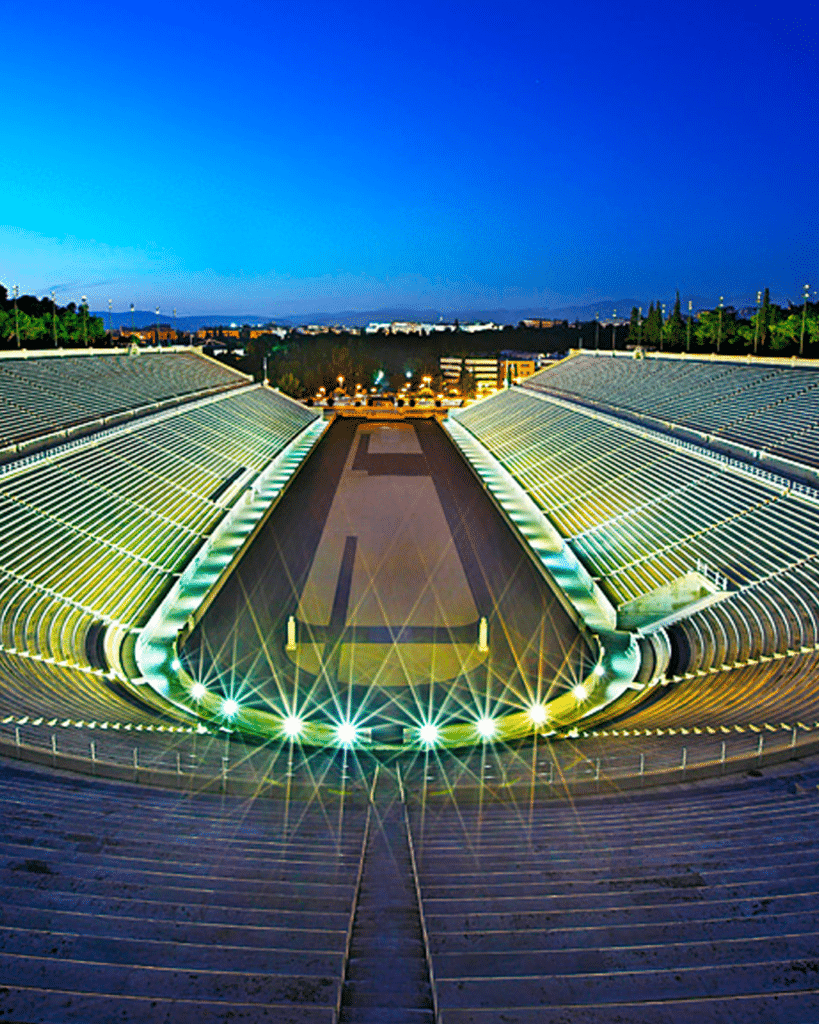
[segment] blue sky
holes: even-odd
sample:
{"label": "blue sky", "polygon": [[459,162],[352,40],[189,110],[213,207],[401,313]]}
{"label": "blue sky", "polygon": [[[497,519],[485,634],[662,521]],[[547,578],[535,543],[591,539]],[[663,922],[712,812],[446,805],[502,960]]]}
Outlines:
{"label": "blue sky", "polygon": [[799,298],[804,283],[819,279],[819,192],[817,118],[819,61],[817,5],[805,1],[683,3],[674,7],[644,2],[363,2],[359,0],[102,4],[92,0],[77,6],[50,2],[7,10],[4,20],[4,142],[0,157],[0,281],[40,294],[56,286],[63,302],[87,294],[93,307],[178,308],[179,313],[244,312],[264,315],[409,304],[443,309],[553,307],[605,297],[746,294],[768,284],[774,294]]}

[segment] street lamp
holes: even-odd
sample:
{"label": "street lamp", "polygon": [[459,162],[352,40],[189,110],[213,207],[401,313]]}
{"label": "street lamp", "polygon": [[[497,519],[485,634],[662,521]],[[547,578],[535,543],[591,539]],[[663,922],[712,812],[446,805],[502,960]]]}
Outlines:
{"label": "street lamp", "polygon": [[88,347],[87,332],[87,296],[81,296],[81,301],[83,316],[83,341],[84,347]]}
{"label": "street lamp", "polygon": [[157,306],[155,311],[156,317],[156,344],[158,348],[160,346],[159,329],[159,322],[160,308]]}
{"label": "street lamp", "polygon": [[799,353],[800,357],[803,356],[804,350],[804,341],[806,326],[806,315],[810,289],[809,283],[804,285],[804,299],[802,319],[800,338],[800,344]]}
{"label": "street lamp", "polygon": [[686,339],[686,351],[690,354],[691,330],[691,325],[693,313],[693,304],[691,298],[688,302],[687,334]]}
{"label": "street lamp", "polygon": [[56,313],[55,290],[51,290],[52,312],[52,319],[53,337],[54,347],[57,347]]}
{"label": "street lamp", "polygon": [[613,312],[612,329],[612,351],[614,351],[616,347],[616,321],[617,313],[616,308]]}
{"label": "street lamp", "polygon": [[16,344],[19,349],[21,346],[19,328],[18,315],[17,300],[19,293],[19,287],[16,283],[12,288],[14,304],[15,330]]}
{"label": "street lamp", "polygon": [[717,354],[719,354],[721,345],[723,312],[723,305],[724,297],[720,296],[718,311],[718,321]]}
{"label": "street lamp", "polygon": [[754,342],[754,354],[757,354],[759,330],[761,314],[761,307],[762,293],[760,289],[757,293],[757,309],[755,321]]}

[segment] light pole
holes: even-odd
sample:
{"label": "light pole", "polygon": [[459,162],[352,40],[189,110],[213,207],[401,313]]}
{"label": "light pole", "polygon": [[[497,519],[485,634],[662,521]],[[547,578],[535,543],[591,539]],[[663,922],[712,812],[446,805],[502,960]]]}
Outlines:
{"label": "light pole", "polygon": [[642,347],[642,307],[638,307],[637,337],[638,346]]}
{"label": "light pole", "polygon": [[130,306],[131,318],[131,330],[133,335],[134,327],[134,313],[135,307],[133,302]]}
{"label": "light pole", "polygon": [[156,312],[156,336],[155,334],[157,348],[160,344],[159,333],[159,322],[160,308],[156,306],[155,314]]}
{"label": "light pole", "polygon": [[810,287],[807,283],[804,287],[804,299],[802,319],[801,327],[799,355],[803,357],[804,349],[804,341],[806,326],[806,317],[807,307],[810,289]]}
{"label": "light pole", "polygon": [[616,308],[613,312],[612,327],[612,351],[615,351],[616,345],[616,319],[617,313]]}
{"label": "light pole", "polygon": [[108,303],[109,319],[109,334],[113,339],[112,318],[112,301],[109,297]]}
{"label": "light pole", "polygon": [[758,345],[759,329],[761,314],[761,307],[762,293],[760,289],[757,293],[757,310],[755,320],[754,343],[754,355],[757,354]]}
{"label": "light pole", "polygon": [[81,296],[81,301],[83,316],[83,341],[84,347],[88,347],[87,332],[87,296]]}
{"label": "light pole", "polygon": [[719,355],[721,344],[723,312],[723,303],[724,297],[720,296],[718,312],[718,319],[717,352]]}
{"label": "light pole", "polygon": [[19,293],[19,287],[16,283],[12,288],[13,294],[14,306],[15,328],[16,345],[19,349],[21,346],[19,331],[17,300]]}
{"label": "light pole", "polygon": [[599,311],[595,311],[595,349],[598,350],[599,348]]}
{"label": "light pole", "polygon": [[51,290],[52,312],[53,343],[55,348],[57,347],[56,313],[55,290]]}
{"label": "light pole", "polygon": [[176,342],[177,340],[176,321],[177,311],[175,307],[173,309],[173,328],[174,336],[173,341]]}
{"label": "light pole", "polygon": [[686,340],[686,349],[687,353],[690,353],[691,332],[692,312],[692,301],[690,298],[688,302],[687,335]]}

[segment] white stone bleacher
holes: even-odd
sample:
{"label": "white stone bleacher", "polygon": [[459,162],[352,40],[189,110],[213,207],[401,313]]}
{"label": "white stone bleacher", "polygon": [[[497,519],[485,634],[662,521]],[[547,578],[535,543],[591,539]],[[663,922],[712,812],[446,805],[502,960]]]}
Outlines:
{"label": "white stone bleacher", "polygon": [[767,360],[750,364],[744,361],[645,357],[640,359],[620,355],[580,353],[528,379],[526,387],[574,397],[687,427],[814,467],[819,466],[819,365],[804,364]]}
{"label": "white stone bleacher", "polygon": [[[640,703],[619,715],[614,726],[600,722],[605,736],[695,731],[691,744],[707,743],[708,734],[738,730],[762,730],[764,742],[781,743],[785,737],[769,734],[780,729],[796,738],[819,727],[819,702],[814,684],[819,628],[819,572],[817,504],[805,490],[780,479],[733,471],[725,461],[698,458],[696,454],[612,421],[570,409],[566,402],[537,400],[518,389],[478,404],[460,415],[539,503],[616,603],[624,602],[692,568],[699,559],[731,580],[733,595],[671,626],[675,655],[661,699]],[[585,735],[597,725],[594,719],[586,723]]]}
{"label": "white stone bleacher", "polygon": [[816,867],[819,769],[814,764],[793,778],[794,768],[730,785],[699,784],[667,791],[570,802],[534,803],[527,821],[509,802],[465,800],[454,790],[444,799],[416,801],[411,819],[442,1024],[480,1024],[502,1020],[514,1024],[663,1024],[687,1021],[781,1024],[812,1024],[819,1014],[819,972],[815,908],[819,895]]}
{"label": "white stone bleacher", "polygon": [[33,353],[26,357],[10,354],[10,358],[0,357],[0,453],[7,453],[20,443],[120,413],[128,412],[173,398],[190,397],[247,384],[247,377],[189,350],[148,350],[134,354],[122,352],[66,353]]}
{"label": "white stone bleacher", "polygon": [[[229,391],[135,422],[0,468],[0,656],[7,667],[0,682],[1,710],[19,710],[21,714],[67,715],[71,706],[74,718],[112,717],[125,711],[125,702],[114,698],[100,680],[101,668],[85,647],[91,628],[114,623],[128,629],[140,628],[173,580],[233,502],[239,486],[246,486],[317,414],[260,385]],[[76,686],[79,678],[85,679],[97,698],[87,706],[88,695]],[[111,703],[107,717],[102,706]]]}
{"label": "white stone bleacher", "polygon": [[365,829],[365,806],[326,792],[288,802],[164,793],[131,785],[80,779],[4,763],[0,775],[0,814],[5,826],[0,842],[0,1013],[5,1019],[54,1024],[107,1024],[111,1021],[194,1024],[233,1020],[328,1024],[334,1020]]}
{"label": "white stone bleacher", "polygon": [[532,496],[619,605],[694,568],[698,558],[741,587],[815,554],[814,536],[819,524],[819,507],[803,499],[801,492],[784,491],[779,483],[733,469],[727,462],[699,457],[692,451],[581,409],[568,409],[514,388],[465,410],[457,419],[477,436]]}

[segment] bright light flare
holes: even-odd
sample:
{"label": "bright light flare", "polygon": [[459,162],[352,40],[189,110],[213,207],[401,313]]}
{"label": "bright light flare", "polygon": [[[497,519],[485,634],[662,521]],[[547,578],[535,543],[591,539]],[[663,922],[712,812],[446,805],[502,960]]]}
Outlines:
{"label": "bright light flare", "polygon": [[194,682],[190,688],[191,697],[195,700],[199,701],[206,695],[207,691],[205,686],[200,682]]}
{"label": "bright light flare", "polygon": [[239,705],[233,698],[228,698],[223,701],[222,708],[223,715],[228,718],[231,718],[237,714],[239,710]]}
{"label": "bright light flare", "polygon": [[432,723],[424,723],[419,730],[419,737],[422,743],[426,746],[434,746],[438,741],[440,735],[438,727]]}
{"label": "bright light flare", "polygon": [[598,663],[595,667],[593,671],[596,676],[601,677],[605,674],[605,669],[601,663]]}
{"label": "bright light flare", "polygon": [[482,738],[486,740],[490,739],[495,735],[497,728],[497,724],[494,719],[487,717],[482,717],[476,724],[477,731]]}
{"label": "bright light flare", "polygon": [[576,701],[580,703],[587,699],[588,695],[589,695],[587,687],[582,682],[572,688],[572,693]]}
{"label": "bright light flare", "polygon": [[339,724],[336,729],[336,734],[338,742],[343,746],[350,746],[355,742],[358,732],[357,728],[352,722],[344,721]]}
{"label": "bright light flare", "polygon": [[528,715],[530,719],[536,726],[540,726],[544,724],[549,716],[547,710],[542,704],[536,703],[531,706],[528,710]]}
{"label": "bright light flare", "polygon": [[282,727],[283,731],[287,737],[294,739],[302,734],[304,727],[304,723],[302,719],[292,715],[285,718],[282,723]]}

